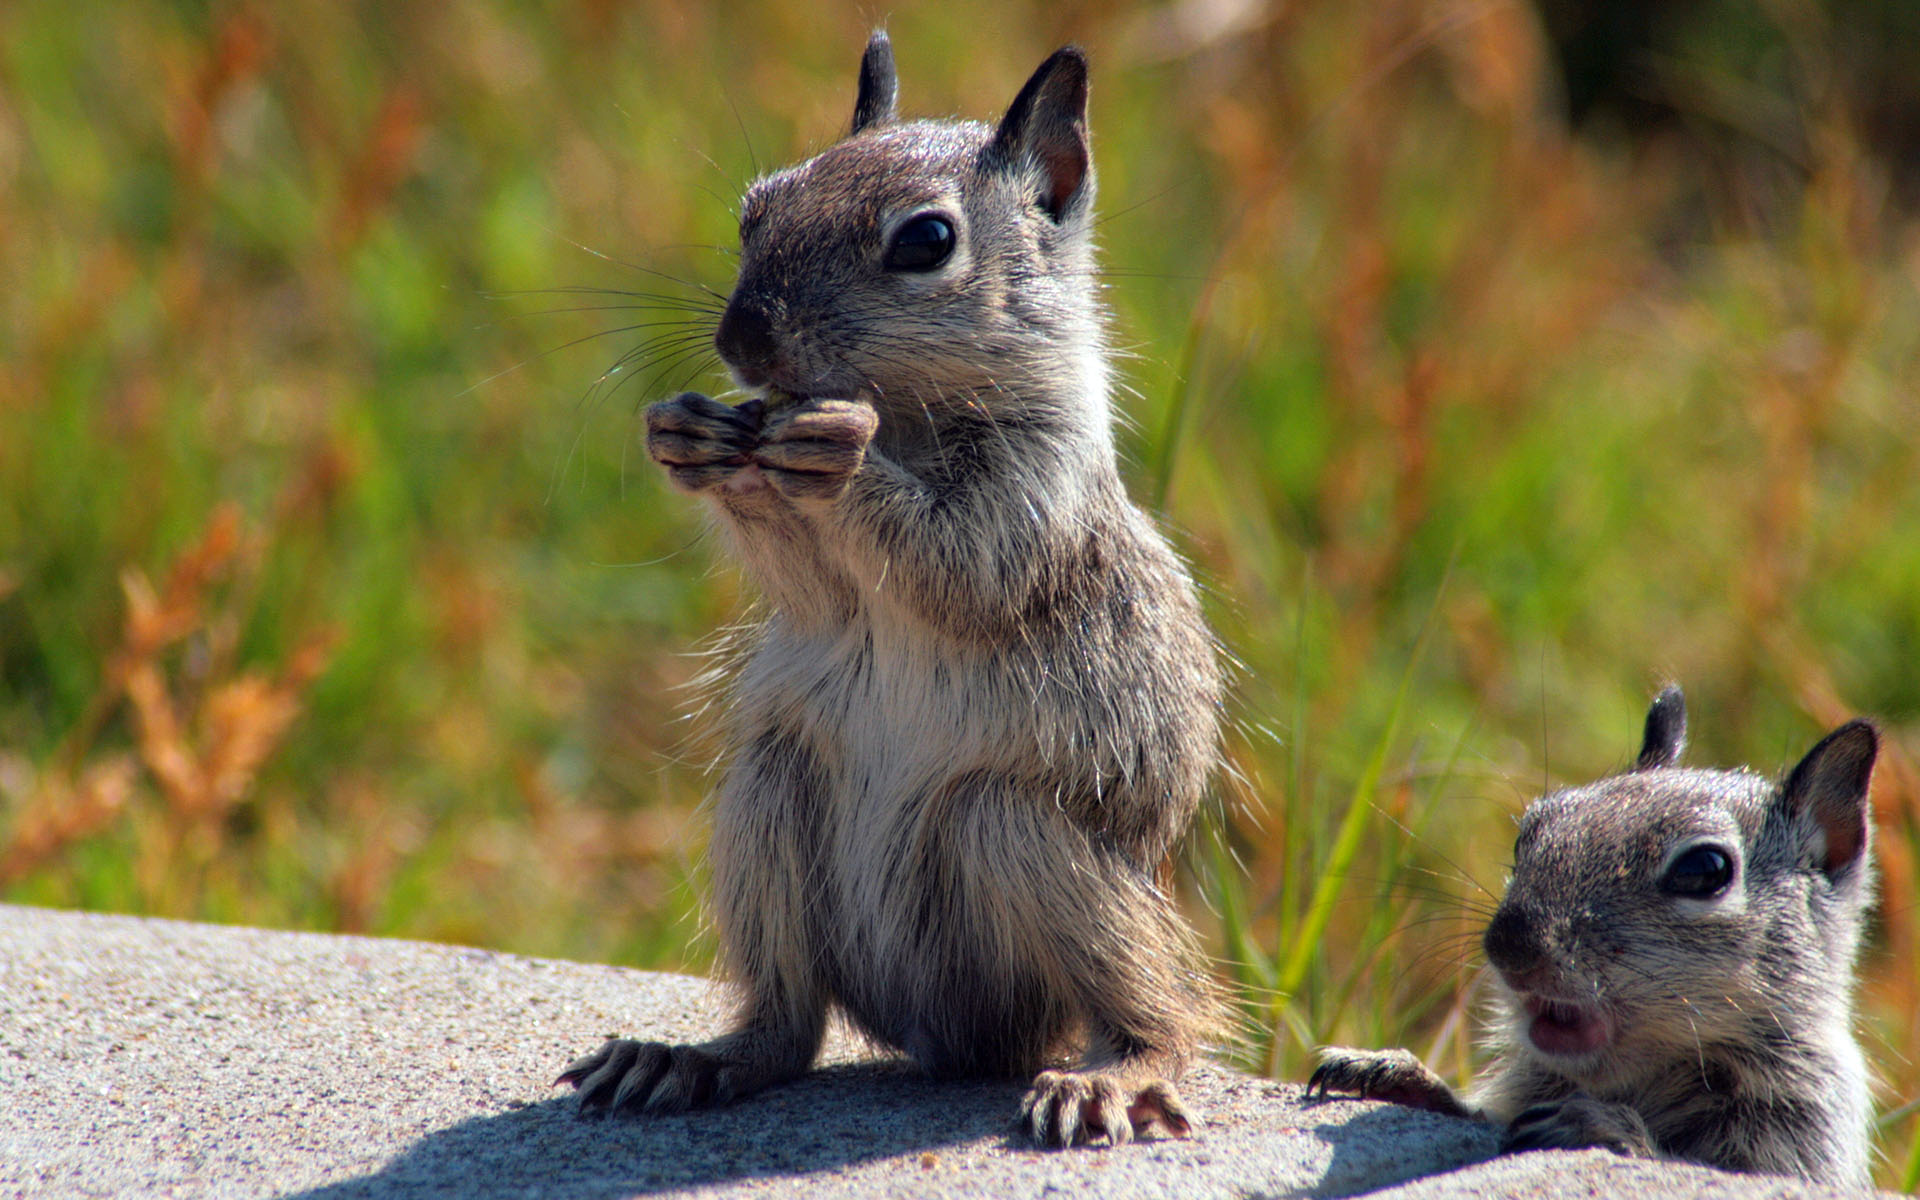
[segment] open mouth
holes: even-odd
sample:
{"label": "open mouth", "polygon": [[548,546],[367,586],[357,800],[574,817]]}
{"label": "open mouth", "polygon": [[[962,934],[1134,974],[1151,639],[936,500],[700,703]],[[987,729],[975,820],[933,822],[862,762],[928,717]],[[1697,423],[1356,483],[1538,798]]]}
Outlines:
{"label": "open mouth", "polygon": [[1527,1035],[1538,1050],[1551,1055],[1577,1056],[1591,1053],[1601,1048],[1611,1039],[1611,1028],[1605,1016],[1596,1009],[1566,1001],[1528,994],[1523,1003],[1531,1019]]}

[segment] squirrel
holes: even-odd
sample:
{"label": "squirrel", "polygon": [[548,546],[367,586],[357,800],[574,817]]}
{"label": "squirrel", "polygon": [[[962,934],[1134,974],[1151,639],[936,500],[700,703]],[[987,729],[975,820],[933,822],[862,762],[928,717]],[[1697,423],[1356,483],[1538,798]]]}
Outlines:
{"label": "squirrel", "polygon": [[1155,875],[1195,811],[1218,757],[1222,676],[1187,570],[1121,484],[1110,425],[1108,343],[1094,268],[1086,57],[1069,46],[1039,66],[997,123],[900,120],[893,50],[880,31],[866,45],[849,134],[817,156],[752,183],[740,208],[740,271],[713,340],[748,400],[735,406],[687,392],[647,410],[647,449],[680,489],[704,499],[767,606],[730,678],[721,780],[713,804],[711,920],[741,1005],[733,1032],[695,1047],[616,1039],[565,1068],[584,1110],[676,1111],[731,1101],[807,1071],[832,1011],[936,1077],[1031,1077],[1018,1122],[1042,1146],[1124,1142],[1154,1126],[1184,1136],[1194,1121],[1173,1084],[1224,1011],[1192,934]]}
{"label": "squirrel", "polygon": [[1506,1125],[1501,1151],[1587,1147],[1862,1187],[1869,1185],[1870,1103],[1865,1063],[1851,1030],[1855,956],[1872,887],[1869,781],[1879,745],[1875,726],[1857,719],[1829,733],[1780,781],[1748,771],[1681,768],[1686,726],[1683,694],[1670,685],[1650,705],[1639,757],[1624,774],[1536,799],[1520,818],[1511,880],[1482,940],[1497,992],[1492,1061],[1463,1100],[1410,1052],[1326,1048],[1306,1088],[1309,1099],[1347,1093]]}

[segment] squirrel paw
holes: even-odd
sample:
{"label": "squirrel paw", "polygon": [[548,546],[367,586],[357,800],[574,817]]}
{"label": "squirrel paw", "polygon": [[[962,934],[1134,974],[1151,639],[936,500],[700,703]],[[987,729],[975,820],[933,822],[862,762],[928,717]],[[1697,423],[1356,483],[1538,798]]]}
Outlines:
{"label": "squirrel paw", "polygon": [[1562,1101],[1535,1105],[1520,1112],[1509,1125],[1501,1146],[1502,1154],[1545,1149],[1604,1148],[1627,1157],[1653,1158],[1648,1130],[1638,1112],[1624,1105],[1601,1102],[1581,1094]]}
{"label": "squirrel paw", "polygon": [[1321,1062],[1306,1084],[1305,1098],[1325,1100],[1337,1094],[1384,1101],[1452,1116],[1472,1115],[1444,1081],[1408,1050],[1372,1051],[1329,1046],[1320,1050]]}
{"label": "squirrel paw", "polygon": [[671,480],[684,491],[699,492],[723,482],[748,463],[758,434],[757,410],[742,411],[695,392],[684,392],[672,399],[651,405],[646,411],[647,432],[646,447],[650,456],[668,469]]}
{"label": "squirrel paw", "polygon": [[878,427],[878,415],[870,405],[848,400],[823,399],[770,415],[751,456],[777,492],[791,500],[834,500],[844,493],[864,461],[867,449]]}
{"label": "squirrel paw", "polygon": [[1189,1134],[1195,1121],[1170,1083],[1159,1079],[1134,1092],[1115,1074],[1097,1071],[1049,1071],[1039,1074],[1023,1101],[1017,1123],[1032,1141],[1044,1147],[1062,1148],[1104,1139],[1111,1145],[1122,1145],[1157,1124],[1176,1137]]}
{"label": "squirrel paw", "polygon": [[723,1103],[733,1098],[734,1087],[726,1061],[693,1047],[612,1038],[599,1049],[572,1062],[554,1082],[570,1084],[577,1089],[581,1110],[635,1111],[653,1114],[671,1113]]}

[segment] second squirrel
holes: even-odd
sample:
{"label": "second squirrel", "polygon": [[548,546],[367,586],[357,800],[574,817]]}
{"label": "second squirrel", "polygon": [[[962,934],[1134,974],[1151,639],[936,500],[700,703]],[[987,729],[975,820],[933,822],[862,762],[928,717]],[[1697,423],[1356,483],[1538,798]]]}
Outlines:
{"label": "second squirrel", "polygon": [[1521,818],[1511,883],[1482,940],[1498,989],[1497,1056],[1463,1100],[1409,1052],[1328,1048],[1308,1085],[1308,1096],[1345,1093],[1505,1124],[1504,1150],[1605,1147],[1626,1155],[1680,1159],[1736,1170],[1788,1174],[1837,1185],[1868,1184],[1870,1105],[1866,1068],[1851,1029],[1854,961],[1871,888],[1869,779],[1879,746],[1874,726],[1858,719],[1830,733],[1780,782],[1742,771],[1677,768],[1685,736],[1684,700],[1670,687],[1651,705],[1638,761],[1624,774],[1541,798]]}

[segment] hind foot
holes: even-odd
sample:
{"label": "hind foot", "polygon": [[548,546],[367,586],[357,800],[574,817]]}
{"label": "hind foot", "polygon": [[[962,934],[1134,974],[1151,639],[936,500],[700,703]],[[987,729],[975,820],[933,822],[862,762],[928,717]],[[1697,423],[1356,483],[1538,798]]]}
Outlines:
{"label": "hind foot", "polygon": [[653,1114],[673,1113],[727,1103],[743,1095],[740,1065],[698,1048],[613,1038],[596,1051],[572,1062],[554,1082],[570,1084],[578,1090],[580,1110],[632,1111]]}
{"label": "hind foot", "polygon": [[1017,1123],[1030,1139],[1043,1147],[1058,1148],[1104,1140],[1111,1145],[1122,1145],[1157,1125],[1175,1137],[1190,1134],[1194,1120],[1171,1083],[1158,1079],[1138,1088],[1118,1073],[1098,1071],[1049,1071],[1039,1074],[1023,1101]]}

